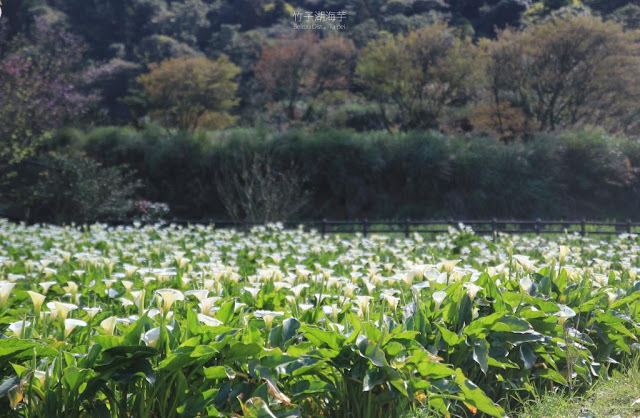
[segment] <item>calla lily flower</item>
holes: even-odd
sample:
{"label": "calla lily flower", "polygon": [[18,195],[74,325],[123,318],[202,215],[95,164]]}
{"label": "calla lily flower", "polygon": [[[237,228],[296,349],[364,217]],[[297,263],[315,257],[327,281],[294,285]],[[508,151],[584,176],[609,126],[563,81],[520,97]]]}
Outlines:
{"label": "calla lily flower", "polygon": [[15,284],[15,283],[4,281],[0,281],[0,308],[4,307],[6,304],[13,288],[14,288]]}
{"label": "calla lily flower", "polygon": [[[160,328],[156,327],[146,332],[141,335],[141,339],[147,346],[152,347],[156,347],[160,336]],[[173,327],[169,325],[165,326],[169,331],[173,331]]]}
{"label": "calla lily flower", "polygon": [[31,322],[22,320],[23,321],[12,322],[7,329],[13,333],[15,337],[19,338],[23,335],[22,334],[23,329],[29,327],[31,324]]}
{"label": "calla lily flower", "polygon": [[276,317],[284,315],[284,312],[274,311],[258,310],[254,312],[254,316],[257,318],[261,318],[264,320],[267,330],[271,330],[273,321]]}
{"label": "calla lily flower", "polygon": [[100,325],[105,332],[106,335],[112,336],[114,333],[115,327],[117,323],[117,319],[119,319],[115,316],[110,316],[112,317],[107,318],[100,323]]}
{"label": "calla lily flower", "polygon": [[51,287],[56,284],[58,283],[54,281],[48,281],[46,282],[42,282],[38,284],[43,288],[43,294],[46,296],[50,288]]}
{"label": "calla lily flower", "polygon": [[567,320],[576,316],[576,314],[574,310],[566,306],[562,305],[560,311],[557,312],[556,315],[558,318],[558,323],[562,325],[564,325],[564,324]]}
{"label": "calla lily flower", "polygon": [[32,301],[36,315],[39,315],[42,306],[45,300],[46,296],[36,292],[32,291],[27,291]]}
{"label": "calla lily flower", "polygon": [[76,319],[75,319],[68,318],[64,320],[64,332],[65,338],[69,336],[74,329],[79,326],[84,328],[88,324],[84,321]]}
{"label": "calla lily flower", "polygon": [[443,291],[437,291],[435,292],[434,292],[432,297],[433,297],[435,304],[435,310],[438,311],[442,303],[447,296],[447,293]]}
{"label": "calla lily flower", "polygon": [[185,298],[183,293],[175,289],[167,288],[163,289],[157,290],[154,292],[162,299],[163,312],[168,312],[173,304],[177,301],[183,301]]}
{"label": "calla lily flower", "polygon": [[208,326],[214,327],[218,326],[223,325],[223,322],[219,320],[203,314],[198,314],[197,316],[198,320]]}
{"label": "calla lily flower", "polygon": [[78,308],[78,306],[73,304],[66,303],[56,301],[47,303],[47,307],[51,310],[56,312],[57,317],[62,321],[66,320],[69,312]]}

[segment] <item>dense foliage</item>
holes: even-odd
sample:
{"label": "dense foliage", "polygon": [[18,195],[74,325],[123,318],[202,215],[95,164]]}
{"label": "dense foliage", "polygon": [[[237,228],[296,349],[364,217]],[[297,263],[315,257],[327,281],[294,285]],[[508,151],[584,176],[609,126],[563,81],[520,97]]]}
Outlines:
{"label": "dense foliage", "polygon": [[[125,165],[134,170],[145,186],[138,192],[144,199],[168,203],[174,216],[190,219],[228,219],[237,213],[240,219],[267,220],[332,218],[413,219],[460,217],[543,218],[636,219],[640,204],[639,181],[636,168],[640,165],[640,145],[637,141],[608,135],[598,131],[584,131],[539,135],[529,142],[505,144],[493,138],[484,136],[465,137],[419,132],[391,134],[385,132],[361,134],[345,131],[333,131],[310,134],[302,131],[276,135],[256,130],[231,130],[224,132],[174,135],[152,126],[143,131],[126,128],[101,128],[85,133],[69,130],[58,133],[54,138],[58,151],[81,150],[107,167]],[[46,211],[42,213],[33,219],[46,219]],[[230,203],[229,196],[239,197]]]}
{"label": "dense foliage", "polygon": [[[172,215],[191,218],[230,217],[265,221],[296,217],[360,217],[381,218],[453,216],[637,218],[637,143],[633,139],[640,131],[640,52],[637,35],[638,6],[628,2],[572,1],[334,0],[330,1],[86,0],[6,0],[0,26],[0,214],[35,221],[91,221],[111,216],[130,217],[136,197],[169,206]],[[322,30],[294,29],[311,12],[344,12],[342,28]],[[56,204],[54,196],[75,196],[69,205]],[[99,184],[115,185],[103,192]],[[95,182],[83,181],[90,172]]]}
{"label": "dense foliage", "polygon": [[[341,120],[360,130],[376,128],[371,119],[382,119],[384,129],[436,128],[490,131],[508,139],[530,131],[560,128],[582,123],[592,123],[623,131],[638,112],[638,94],[632,87],[638,76],[638,53],[634,40],[640,8],[635,2],[497,0],[474,1],[446,0],[269,0],[249,1],[227,0],[6,0],[0,26],[0,40],[10,43],[27,38],[34,48],[46,49],[46,41],[33,35],[35,27],[45,24],[87,43],[81,67],[110,69],[96,86],[102,97],[99,109],[108,123],[137,123],[147,114],[171,127],[185,127],[164,112],[158,113],[158,88],[149,89],[149,81],[162,68],[184,82],[192,71],[204,68],[208,61],[229,58],[230,62],[218,62],[219,71],[207,70],[220,86],[210,95],[221,102],[213,121],[201,127],[221,127],[233,121],[242,125],[266,124],[281,130],[291,125],[342,126],[337,116],[360,106],[370,110],[363,124]],[[321,21],[327,30],[295,29],[296,24],[311,24],[310,16],[333,14],[332,22]],[[47,53],[63,60],[68,52],[54,47]],[[59,70],[39,68],[45,77],[60,76]],[[0,60],[12,58],[13,52],[2,46]],[[186,94],[182,99],[202,103],[201,99]],[[521,68],[511,76],[507,69]],[[545,60],[555,53],[558,59]]]}
{"label": "dense foliage", "polygon": [[132,227],[111,229],[96,225],[79,228],[27,226],[0,223],[0,251],[3,279],[0,284],[0,414],[9,417],[73,416],[128,417],[226,416],[263,417],[327,416],[332,417],[400,417],[430,411],[441,416],[503,416],[517,412],[527,398],[558,389],[582,390],[638,352],[639,246],[637,235],[623,235],[609,242],[568,235],[552,240],[522,237],[480,237],[463,227],[429,241],[420,236],[394,239],[388,236],[321,238],[316,232],[284,231],[277,225],[256,228],[247,234],[201,226],[185,228]]}

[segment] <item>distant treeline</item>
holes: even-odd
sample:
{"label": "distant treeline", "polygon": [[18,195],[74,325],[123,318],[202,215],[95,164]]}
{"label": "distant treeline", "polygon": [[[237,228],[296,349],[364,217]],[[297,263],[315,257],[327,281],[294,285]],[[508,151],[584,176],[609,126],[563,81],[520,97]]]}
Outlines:
{"label": "distant treeline", "polygon": [[[194,218],[219,217],[256,220],[295,218],[420,218],[456,216],[638,218],[638,139],[640,135],[640,7],[635,1],[587,0],[326,0],[5,0],[0,25],[0,213],[20,219],[87,222],[117,216],[149,218],[165,216],[168,202],[171,216]],[[346,11],[346,28],[333,31],[300,32],[293,29],[296,12]]]}
{"label": "distant treeline", "polygon": [[[255,130],[235,130],[213,133],[167,135],[160,127],[139,131],[128,128],[104,127],[85,133],[73,130],[60,131],[51,142],[60,154],[82,151],[107,167],[126,165],[142,185],[138,194],[147,200],[169,203],[172,216],[194,219],[210,218],[273,219],[363,218],[382,219],[465,217],[536,218],[600,218],[637,219],[640,208],[640,142],[611,136],[592,130],[537,135],[532,141],[506,144],[487,136],[447,136],[436,132],[380,133],[361,134],[347,131],[293,132],[275,135]],[[54,220],[57,214],[51,212],[55,205],[49,200],[45,205],[31,204],[31,219]],[[79,218],[69,212],[67,221]],[[269,201],[271,195],[280,202]]]}
{"label": "distant treeline", "polygon": [[[626,0],[288,0],[5,0],[0,25],[0,78],[5,90],[0,98],[0,121],[29,113],[61,113],[58,124],[143,125],[149,117],[168,127],[188,130],[264,126],[281,131],[300,127],[404,130],[436,128],[450,133],[473,131],[493,133],[508,140],[531,131],[565,128],[591,122],[615,132],[638,133],[638,92],[632,88],[640,72],[636,32],[640,27],[640,4]],[[296,16],[313,16],[330,11],[344,13],[343,30],[294,30]],[[50,123],[36,123],[34,130],[15,125],[10,133],[22,136],[39,135]],[[50,109],[31,105],[41,99]]]}

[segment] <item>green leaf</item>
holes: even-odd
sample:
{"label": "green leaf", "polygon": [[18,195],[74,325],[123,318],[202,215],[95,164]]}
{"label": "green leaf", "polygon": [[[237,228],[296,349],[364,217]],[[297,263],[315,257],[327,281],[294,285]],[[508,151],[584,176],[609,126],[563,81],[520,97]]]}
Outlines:
{"label": "green leaf", "polygon": [[93,371],[89,369],[80,369],[74,366],[64,369],[63,381],[67,387],[68,391],[75,393],[79,389],[82,384],[87,381],[91,374],[93,374]]}
{"label": "green leaf", "polygon": [[306,325],[302,325],[301,329],[305,337],[314,344],[318,346],[326,345],[330,348],[338,351],[342,348],[345,338],[341,335],[336,332],[332,331],[327,331],[317,327],[313,326]]}
{"label": "green leaf", "polygon": [[489,343],[485,339],[482,339],[474,341],[473,346],[473,358],[480,366],[482,372],[486,375],[488,368],[488,363]]}
{"label": "green leaf", "polygon": [[364,375],[362,390],[366,392],[373,390],[374,387],[381,384],[385,382],[386,378],[386,375],[384,371],[380,369],[368,369],[365,373],[365,377]]}
{"label": "green leaf", "polygon": [[190,396],[181,406],[177,408],[177,411],[180,416],[187,417],[193,417],[201,415],[206,410],[209,417],[212,413],[219,414],[217,410],[213,411],[208,408],[212,407],[208,405],[213,402],[218,392],[218,388],[213,388],[198,394],[194,396]]}
{"label": "green leaf", "polygon": [[519,333],[509,333],[497,332],[492,334],[492,338],[494,343],[506,343],[514,345],[517,345],[528,342],[543,342],[545,337],[541,334],[533,331],[529,332]]}
{"label": "green leaf", "polygon": [[529,344],[526,343],[521,345],[519,350],[520,352],[520,358],[522,359],[525,369],[531,369],[535,363],[537,357],[532,349]]}
{"label": "green leaf", "polygon": [[455,346],[464,340],[464,338],[442,326],[443,325],[436,324],[436,326],[440,332],[443,339],[447,344],[451,347]]}
{"label": "green leaf", "polygon": [[230,345],[229,354],[227,358],[228,361],[245,360],[250,357],[254,357],[263,352],[264,350],[260,344],[256,343],[251,343],[247,344],[239,342],[237,342]]}
{"label": "green leaf", "polygon": [[375,366],[379,367],[383,367],[388,366],[384,352],[383,352],[375,341],[362,338],[360,342],[357,345],[357,351],[362,357],[366,358],[372,362]]}
{"label": "green leaf", "polygon": [[231,300],[223,304],[220,308],[216,313],[215,317],[226,325],[229,324],[234,314],[235,305],[235,301]]}
{"label": "green leaf", "polygon": [[305,380],[301,380],[295,383],[291,388],[291,393],[293,398],[305,398],[309,395],[315,394],[336,393],[336,388],[332,384],[319,380],[311,380],[308,378]]}
{"label": "green leaf", "polygon": [[395,341],[393,341],[389,343],[384,347],[384,351],[390,356],[393,357],[404,351],[405,351],[405,345]]}
{"label": "green leaf", "polygon": [[92,336],[93,341],[97,344],[101,346],[103,350],[105,350],[122,345],[124,340],[120,337],[114,336],[98,335],[93,337]]}
{"label": "green leaf", "polygon": [[630,295],[623,298],[619,299],[612,303],[609,307],[609,309],[617,309],[622,306],[626,305],[639,299],[640,299],[640,292],[635,292]]}
{"label": "green leaf", "polygon": [[431,379],[437,379],[448,378],[455,375],[457,373],[452,369],[443,364],[430,361],[423,361],[417,365],[417,370],[423,377],[427,377]]}
{"label": "green leaf", "polygon": [[532,328],[530,324],[526,321],[522,319],[512,316],[505,316],[499,319],[491,328],[492,331],[501,332],[519,332],[530,331]]}
{"label": "green leaf", "polygon": [[299,356],[294,356],[283,354],[280,352],[276,353],[272,352],[267,352],[260,360],[261,365],[272,369],[284,365],[291,363],[299,359]]}
{"label": "green leaf", "polygon": [[133,324],[128,327],[125,332],[123,336],[123,345],[134,346],[140,344],[140,338],[147,325],[150,325],[150,329],[153,322],[148,316],[145,315],[140,318]]}
{"label": "green leaf", "polygon": [[565,378],[561,374],[554,370],[549,369],[539,368],[532,374],[543,379],[547,379],[553,381],[562,385],[566,385],[568,384]]}
{"label": "green leaf", "polygon": [[179,347],[168,355],[158,366],[158,371],[163,371],[170,372],[177,371],[197,363],[203,360],[205,361],[215,356],[216,352],[213,348],[207,347],[210,350],[208,356],[192,356],[194,349],[193,347]]}
{"label": "green leaf", "polygon": [[293,338],[297,335],[297,331],[300,329],[301,325],[299,321],[295,318],[291,317],[285,319],[282,323],[282,334],[283,342],[287,342]]}
{"label": "green leaf", "polygon": [[284,373],[289,375],[293,377],[301,376],[311,372],[325,363],[325,361],[317,358],[306,357],[287,364],[284,368]]}
{"label": "green leaf", "polygon": [[505,417],[506,415],[504,410],[499,406],[493,403],[489,397],[476,385],[465,377],[462,371],[458,368],[455,373],[455,381],[458,385],[463,393],[465,398],[465,402],[472,405],[480,411],[488,415],[495,417]]}
{"label": "green leaf", "polygon": [[505,315],[501,312],[499,312],[486,316],[477,318],[463,329],[463,333],[469,336],[480,338],[484,338],[493,325],[500,319]]}
{"label": "green leaf", "polygon": [[258,397],[253,397],[248,400],[245,404],[241,403],[244,418],[277,418],[276,416],[270,409],[264,400]]}
{"label": "green leaf", "polygon": [[204,374],[207,379],[234,379],[236,375],[234,371],[230,367],[224,366],[215,366],[204,369]]}

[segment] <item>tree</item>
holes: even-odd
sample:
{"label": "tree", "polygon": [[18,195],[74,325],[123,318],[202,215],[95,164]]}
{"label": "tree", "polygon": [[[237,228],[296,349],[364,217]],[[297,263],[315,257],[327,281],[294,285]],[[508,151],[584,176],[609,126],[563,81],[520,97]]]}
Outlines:
{"label": "tree", "polygon": [[216,128],[221,128],[230,124],[234,119],[228,112],[237,102],[235,95],[237,84],[232,80],[239,74],[239,68],[229,61],[225,55],[214,61],[204,57],[180,57],[166,60],[159,64],[151,64],[149,73],[143,74],[137,79],[143,87],[151,110],[150,115],[158,119],[167,127],[174,127],[179,129],[192,131],[199,127]]}
{"label": "tree", "polygon": [[272,46],[263,48],[261,57],[255,68],[255,76],[264,89],[270,101],[285,103],[287,117],[291,120],[296,118],[295,110],[297,102],[305,97],[314,97],[325,91],[345,90],[349,88],[355,65],[356,50],[352,41],[336,36],[320,39],[311,34],[305,34],[298,38],[282,38]]}
{"label": "tree", "polygon": [[278,168],[273,150],[268,149],[258,150],[241,149],[234,156],[233,163],[223,164],[216,169],[215,182],[219,197],[231,219],[235,221],[242,220],[261,223],[290,220],[295,215],[309,202],[310,193],[304,189],[305,178],[293,162],[288,166]]}
{"label": "tree", "polygon": [[445,24],[441,23],[422,28],[405,36],[401,35],[371,42],[364,49],[357,65],[356,75],[367,96],[379,104],[381,115],[389,128],[392,122],[387,107],[395,106],[397,110],[397,118],[402,129],[424,128],[429,129],[437,126],[439,118],[447,106],[464,103],[470,96],[479,76],[477,61],[478,53],[470,39],[460,39],[455,37]]}
{"label": "tree", "polygon": [[17,165],[37,154],[46,133],[85,114],[98,97],[85,89],[91,79],[82,67],[83,62],[84,46],[77,38],[57,27],[51,26],[37,18],[29,38],[16,38],[10,43],[8,51],[0,62],[0,143],[0,177],[10,175]]}
{"label": "tree", "polygon": [[625,6],[615,10],[610,16],[610,18],[619,23],[622,24],[625,29],[630,30],[636,30],[640,29],[640,6],[633,4],[629,4]]}
{"label": "tree", "polygon": [[212,6],[200,0],[186,0],[181,2],[172,2],[168,11],[159,17],[160,25],[164,34],[168,35],[190,46],[198,46],[198,40],[202,38],[202,35],[210,35],[208,28],[210,23],[206,15],[212,10]]}
{"label": "tree", "polygon": [[93,57],[99,59],[111,59],[110,46],[114,44],[123,44],[129,54],[133,46],[141,39],[158,32],[157,21],[167,8],[166,0],[47,0],[50,4],[68,15],[70,24],[74,31],[83,37],[89,45],[89,54]]}
{"label": "tree", "polygon": [[40,158],[47,169],[39,173],[39,178],[30,191],[29,203],[31,217],[57,222],[72,222],[89,223],[109,217],[124,217],[132,210],[132,199],[142,183],[134,178],[134,172],[124,166],[116,166],[106,167],[77,151],[70,150],[65,152],[51,152]]}
{"label": "tree", "polygon": [[525,129],[550,130],[584,124],[598,124],[611,126],[612,122],[632,109],[637,109],[640,92],[635,83],[640,77],[640,51],[632,35],[623,31],[622,27],[612,22],[604,22],[598,17],[580,16],[572,19],[552,19],[519,32],[510,29],[500,32],[496,41],[486,43],[485,49],[489,57],[488,69],[488,92],[497,113],[505,103],[520,108],[526,118]]}

